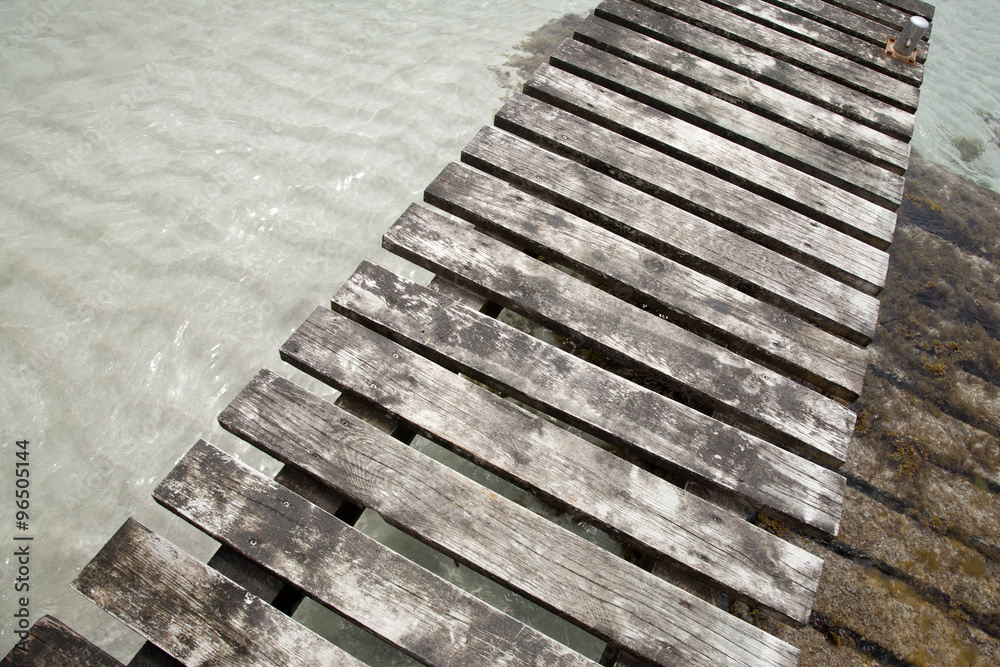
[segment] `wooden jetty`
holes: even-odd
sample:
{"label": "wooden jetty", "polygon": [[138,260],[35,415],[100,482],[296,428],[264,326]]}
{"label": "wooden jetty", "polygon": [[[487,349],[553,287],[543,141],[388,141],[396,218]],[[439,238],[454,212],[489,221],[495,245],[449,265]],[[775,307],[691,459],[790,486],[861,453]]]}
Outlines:
{"label": "wooden jetty", "polygon": [[[822,540],[837,535],[846,488],[841,473],[856,419],[848,404],[861,393],[907,162],[927,43],[912,66],[882,52],[912,13],[932,19],[933,7],[915,0],[604,0],[575,32],[428,187],[383,236],[383,247],[436,274],[427,287],[365,262],[325,306],[318,307],[281,347],[281,359],[343,392],[333,404],[269,370],[260,370],[218,418],[223,427],[285,465],[272,480],[204,441],[198,442],[154,491],[156,501],[223,544],[206,565],[130,519],[76,578],[76,589],[149,640],[130,665],[361,664],[301,625],[289,615],[307,595],[426,665],[582,665],[595,663],[411,562],[351,527],[363,509],[607,642],[602,665],[795,665],[799,649],[728,611],[734,599],[796,628],[809,622],[823,561],[764,528],[771,518]],[[634,557],[615,555],[407,446],[418,433],[620,540]],[[120,664],[48,616],[2,664],[66,663]],[[554,344],[496,318],[504,308],[552,331]]]}

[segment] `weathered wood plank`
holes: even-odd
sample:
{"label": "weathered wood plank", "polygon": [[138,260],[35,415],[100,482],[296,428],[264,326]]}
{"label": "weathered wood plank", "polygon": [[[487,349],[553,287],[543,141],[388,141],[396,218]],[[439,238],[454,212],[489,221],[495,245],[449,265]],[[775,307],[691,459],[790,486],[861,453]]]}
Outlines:
{"label": "weathered wood plank", "polygon": [[[677,206],[856,288],[883,282],[888,268],[888,256],[882,249],[828,227],[740,187],[543,102],[517,93],[498,111],[495,122],[498,127],[579,162],[590,168]],[[884,248],[891,240],[891,234],[884,230],[855,228]]]}
{"label": "weathered wood plank", "polygon": [[77,665],[84,667],[121,667],[121,663],[54,617],[46,615],[38,619],[31,627],[22,645],[15,645],[0,662],[0,667],[57,667]]}
{"label": "weathered wood plank", "polygon": [[[835,113],[627,29],[591,16],[578,28],[577,35],[591,44],[600,44],[602,49],[574,40],[566,40],[553,54],[551,64],[670,114],[892,210],[896,210],[901,202],[904,179],[901,174],[909,155],[908,146]],[[728,102],[720,96],[722,88],[733,95]],[[662,64],[669,68],[669,74],[684,80],[664,76]],[[711,93],[698,88],[711,81]],[[624,55],[640,64],[618,57]]]}
{"label": "weathered wood plank", "polygon": [[934,18],[934,6],[924,2],[907,0],[895,0],[891,2],[881,2],[877,0],[829,0],[832,4],[836,5],[869,19],[886,25],[896,32],[900,31],[912,15],[922,16],[930,21]]}
{"label": "weathered wood plank", "polygon": [[[822,562],[810,559],[764,531],[749,530],[749,524],[721,514],[708,503],[473,384],[446,369],[349,320],[324,313],[311,318],[313,324],[321,324],[326,348],[319,350],[306,344],[285,359],[335,387],[375,402],[426,437],[652,555],[667,558],[699,579],[706,580],[742,600],[754,600],[783,620],[797,626],[807,622]],[[607,429],[624,425],[615,442],[638,441],[678,408],[667,405],[662,415],[651,411],[667,404],[666,400],[612,376],[597,401],[621,391],[632,393],[634,401],[609,400],[625,410]],[[711,455],[692,452],[695,432],[671,445],[696,466],[720,480],[728,475]],[[579,385],[573,391],[593,404],[596,373],[581,361],[563,358],[566,373]],[[752,474],[742,482],[759,501],[784,502],[787,497],[771,500],[763,490],[774,481]],[[282,380],[259,377],[259,391],[281,392]],[[554,370],[547,357],[529,375],[535,378]],[[715,450],[728,461],[734,453],[715,438]],[[661,439],[677,435],[674,431],[655,435]],[[790,511],[806,514],[798,506]]]}
{"label": "weathered wood plank", "polygon": [[[772,664],[794,665],[797,650],[759,630],[735,619],[497,494],[345,413],[318,397],[302,390],[293,403],[295,414],[282,414],[277,421],[259,419],[240,422],[247,430],[237,434],[283,462],[300,467],[360,505],[372,508],[391,524],[612,643],[627,648],[651,662],[663,665]],[[281,349],[292,355],[300,345],[325,345],[321,336],[309,343],[301,327]]]}
{"label": "weathered wood plank", "polygon": [[868,344],[874,334],[880,302],[869,294],[879,292],[875,286],[863,293],[667,203],[572,161],[556,155],[520,138],[492,127],[486,127],[462,150],[463,161],[536,195],[590,221],[595,222],[679,262],[789,311],[859,344]]}
{"label": "weathered wood plank", "polygon": [[[796,13],[822,24],[877,45],[884,47],[888,36],[898,34],[900,28],[888,26],[865,17],[824,0],[768,0],[772,4]],[[927,54],[927,39],[932,31],[932,26],[925,34],[918,47],[918,62],[925,62]]]}
{"label": "weathered wood plank", "polygon": [[72,583],[74,588],[130,627],[152,641],[186,665],[271,665],[281,667],[293,664],[330,664],[359,666],[363,664],[133,520],[129,519]]}
{"label": "weathered wood plank", "polygon": [[738,15],[799,39],[848,59],[862,64],[919,87],[923,77],[923,65],[910,65],[894,58],[887,58],[884,53],[884,39],[879,46],[859,39],[792,12],[780,8],[763,0],[712,0],[712,4],[721,7]]}
{"label": "weathered wood plank", "polygon": [[765,435],[836,468],[844,462],[856,415],[829,398],[654,315],[633,306],[472,229],[413,204],[383,237],[383,247],[444,276],[627,366],[651,374],[725,414],[736,415]]}
{"label": "weathered wood plank", "polygon": [[[455,372],[460,372],[611,443],[630,450],[653,463],[748,499],[751,504],[777,513],[811,533],[826,535],[836,534],[845,481],[839,475],[737,429],[728,426],[509,327],[458,311],[447,300],[419,294],[404,295],[415,303],[432,304],[413,313],[415,326],[422,326],[427,307],[442,307],[449,318],[436,323],[443,332],[435,338],[426,337],[426,326],[418,341],[405,334],[419,329],[384,325],[406,323],[406,313],[398,313],[366,288],[348,282],[344,287],[357,293],[345,313]],[[315,311],[305,334],[341,339],[345,335],[365,336],[357,327],[323,310]],[[328,357],[333,353],[299,344],[298,351],[283,351],[283,358],[309,373],[318,374],[319,368],[341,363]],[[352,282],[371,284],[388,272],[369,265],[362,265]],[[324,371],[320,379],[336,384],[331,371]],[[442,341],[449,336],[457,342],[450,345]],[[489,342],[488,347],[474,343],[480,340]],[[360,311],[367,313],[382,311],[363,318]]]}
{"label": "weathered wood plank", "polygon": [[426,188],[424,200],[534,253],[567,265],[612,292],[650,306],[691,330],[717,338],[751,357],[764,361],[853,402],[860,393],[867,365],[867,352],[796,317],[679,264],[467,166],[452,163]]}
{"label": "weathered wood plank", "polygon": [[617,23],[780,89],[905,141],[912,135],[914,120],[912,111],[902,109],[747,46],[638,4],[621,0],[604,0],[595,10],[595,16]]}
{"label": "weathered wood plank", "polygon": [[894,213],[835,186],[796,170],[746,147],[568,72],[543,64],[523,87],[525,93],[546,103],[558,107],[712,174],[839,231],[872,244],[882,245],[884,239],[891,240],[896,218]]}
{"label": "weathered wood plank", "polygon": [[643,4],[675,18],[692,24],[814,73],[862,92],[867,95],[910,112],[916,112],[919,95],[917,87],[910,83],[852,61],[831,52],[699,0],[642,0]]}
{"label": "weathered wood plank", "polygon": [[[593,665],[593,662],[493,608],[350,527],[311,503],[202,440],[185,455],[154,492],[154,498],[168,509],[304,590],[310,597],[335,610],[426,665]],[[289,400],[280,383],[258,375],[223,414],[228,421],[280,419]]]}

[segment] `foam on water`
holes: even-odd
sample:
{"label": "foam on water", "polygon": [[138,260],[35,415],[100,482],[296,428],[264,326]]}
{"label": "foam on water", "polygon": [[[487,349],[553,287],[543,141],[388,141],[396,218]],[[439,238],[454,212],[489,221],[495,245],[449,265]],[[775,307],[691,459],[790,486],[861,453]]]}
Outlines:
{"label": "foam on water", "polygon": [[[409,277],[427,276],[379,249],[379,236],[499,107],[505,94],[495,75],[516,43],[552,18],[593,8],[593,0],[478,2],[326,2],[262,3],[249,0],[180,0],[169,4],[115,0],[88,2],[11,0],[0,5],[0,290],[0,471],[13,466],[13,440],[30,439],[32,475],[32,618],[52,613],[125,659],[137,648],[139,639],[69,589],[69,582],[130,514],[204,560],[215,546],[153,504],[149,492],[196,439],[202,436],[271,474],[276,465],[215,426],[215,416],[261,366],[271,366],[325,396],[332,392],[278,363],[277,347],[317,304],[324,304],[362,259],[371,259]],[[942,0],[938,5],[933,46],[914,143],[924,154],[996,189],[1000,186],[1000,55],[980,47],[997,43],[986,0]],[[2,536],[12,534],[12,502],[1,502]],[[6,622],[0,625],[0,654],[6,654],[16,639]],[[13,610],[11,586],[0,586],[0,609]]]}

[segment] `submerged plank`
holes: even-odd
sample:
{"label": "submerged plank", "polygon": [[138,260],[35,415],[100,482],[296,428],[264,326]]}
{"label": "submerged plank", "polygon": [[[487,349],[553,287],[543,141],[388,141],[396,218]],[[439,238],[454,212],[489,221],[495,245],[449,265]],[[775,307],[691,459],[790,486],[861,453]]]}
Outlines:
{"label": "submerged plank", "polygon": [[[771,664],[794,665],[798,650],[756,628],[737,620],[497,494],[360,421],[318,397],[301,389],[293,404],[295,412],[239,422],[247,429],[237,434],[284,462],[299,467],[359,504],[376,510],[386,521],[612,643],[627,649],[658,665]],[[321,332],[312,342],[302,327],[281,349],[292,354],[302,344],[325,346]]]}
{"label": "submerged plank", "polygon": [[122,667],[121,663],[54,617],[46,615],[38,619],[29,630],[27,638],[10,650],[0,663],[0,667],[69,667],[76,665],[83,667]]}
{"label": "submerged plank", "polygon": [[255,665],[281,667],[294,664],[329,664],[361,666],[360,662],[130,518],[82,571],[73,583],[74,588],[111,614],[186,665],[244,666],[250,661]]}
{"label": "submerged plank", "polygon": [[788,313],[616,235],[470,167],[452,163],[426,188],[424,200],[534,253],[564,264],[609,290],[651,307],[691,330],[712,336],[755,359],[764,361],[853,402],[859,396],[867,364],[867,352]]}
{"label": "submerged plank", "polygon": [[713,0],[714,4],[738,15],[794,37],[853,61],[882,72],[913,85],[919,86],[923,77],[923,65],[909,65],[895,58],[887,58],[884,53],[885,40],[877,45],[866,42],[802,16],[762,0]]}
{"label": "submerged plank", "polygon": [[616,232],[679,262],[789,311],[859,344],[868,344],[875,332],[879,302],[871,295],[881,288],[873,285],[863,293],[670,204],[501,130],[486,126],[462,151],[463,161],[551,202],[564,209]]}
{"label": "submerged plank", "polygon": [[801,68],[860,91],[867,95],[914,113],[920,96],[916,86],[842,57],[816,46],[699,0],[644,0],[645,4],[661,12],[741,43]]}
{"label": "submerged plank", "polygon": [[[787,546],[782,540],[717,511],[712,505],[470,382],[427,359],[347,319],[313,313],[310,326],[321,325],[325,348],[303,345],[286,360],[339,389],[372,401],[428,438],[464,456],[484,468],[615,535],[646,553],[665,559],[734,596],[764,608],[790,624],[800,626],[808,620],[822,562]],[[633,439],[654,420],[646,409],[666,402],[652,394],[613,379],[603,390],[606,397],[621,389],[633,393],[635,400],[625,405],[625,412],[609,429],[634,416],[638,420],[615,440]],[[764,488],[773,482],[751,473],[743,484],[759,501],[784,502],[788,497],[769,499]],[[690,451],[679,453],[695,466],[707,461],[705,473],[723,481],[730,472],[712,466],[713,457]],[[573,382],[592,387],[593,372],[577,361]],[[259,392],[282,392],[283,380],[258,377]],[[551,370],[546,356],[530,374],[534,379]],[[721,441],[713,444],[728,461],[734,456]],[[697,434],[691,433],[685,445],[693,451]],[[593,401],[582,386],[576,392]],[[661,419],[678,410],[668,407]],[[789,508],[802,516],[801,507]]]}
{"label": "submerged plank", "polygon": [[579,162],[590,168],[705,218],[716,224],[852,286],[884,282],[889,258],[884,251],[867,243],[876,242],[882,249],[891,242],[892,230],[870,226],[857,232],[866,234],[866,242],[849,236],[727,181],[548,104],[517,93],[496,114],[497,126]]}
{"label": "submerged plank", "polygon": [[[611,23],[590,16],[576,33],[584,41],[566,40],[551,57],[553,65],[687,121],[894,211],[902,199],[903,172],[909,153],[908,146],[832,112],[771,87]],[[728,101],[719,96],[723,88],[730,96]]]}
{"label": "submerged plank", "polygon": [[[305,591],[310,597],[331,608],[425,664],[434,665],[479,664],[505,666],[595,666],[593,662],[497,610],[350,527],[298,495],[202,440],[185,455],[153,493],[157,502]],[[255,378],[221,416],[233,431],[237,421],[269,419],[294,410],[280,380],[272,374]]]}
{"label": "submerged plank", "polygon": [[543,64],[523,87],[525,93],[692,165],[839,231],[874,245],[882,246],[885,240],[891,240],[896,218],[894,213],[835,186],[801,172],[750,149],[623,95],[562,70]]}
{"label": "submerged plank", "polygon": [[757,50],[636,3],[623,0],[605,0],[595,9],[595,16],[614,22],[753,78],[836,112],[907,142],[913,131],[914,118],[912,110],[902,109]]}

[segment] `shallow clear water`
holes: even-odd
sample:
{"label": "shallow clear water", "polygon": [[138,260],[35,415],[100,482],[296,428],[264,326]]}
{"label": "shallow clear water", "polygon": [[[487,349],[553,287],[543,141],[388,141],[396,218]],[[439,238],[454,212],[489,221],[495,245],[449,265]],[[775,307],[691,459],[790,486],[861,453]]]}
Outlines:
{"label": "shallow clear water", "polygon": [[[481,2],[267,3],[233,0],[180,0],[170,3],[42,1],[11,0],[0,5],[0,337],[0,466],[3,498],[10,498],[15,439],[31,442],[32,618],[52,613],[123,658],[136,649],[139,640],[68,588],[73,577],[130,514],[202,559],[215,547],[150,500],[151,489],[201,436],[272,474],[276,466],[217,427],[214,418],[257,369],[268,366],[327,396],[330,391],[279,364],[277,347],[317,304],[324,304],[362,259],[371,259],[412,278],[427,277],[379,248],[379,236],[499,107],[506,93],[495,74],[520,40],[551,19],[592,8],[594,0]],[[1000,190],[1000,88],[1000,53],[974,46],[996,44],[1000,30],[981,21],[990,8],[986,0],[939,1],[932,50],[914,144],[925,155]],[[14,503],[0,502],[0,533],[10,545]],[[11,586],[0,585],[0,614],[13,609]],[[0,624],[0,655],[16,640],[6,622]],[[10,548],[5,546],[3,582],[11,581]],[[325,624],[307,607],[299,615]]]}

